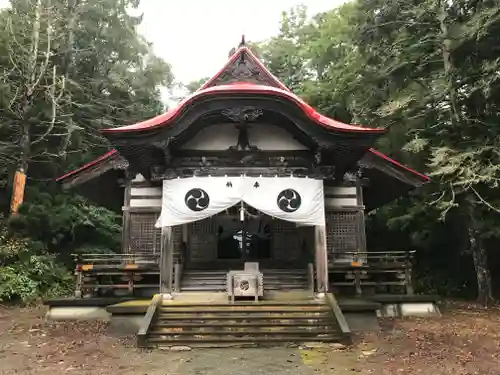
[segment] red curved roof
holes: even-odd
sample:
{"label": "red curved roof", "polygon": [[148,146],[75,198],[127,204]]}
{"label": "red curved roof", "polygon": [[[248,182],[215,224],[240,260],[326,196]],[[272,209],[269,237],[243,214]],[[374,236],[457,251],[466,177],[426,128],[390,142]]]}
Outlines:
{"label": "red curved roof", "polygon": [[93,167],[94,166],[109,159],[115,155],[118,155],[118,151],[116,149],[112,149],[112,150],[108,152],[94,160],[88,163],[84,164],[84,165],[57,178],[56,177],[56,182],[59,182],[63,180],[79,173]]}
{"label": "red curved roof", "polygon": [[402,164],[386,155],[379,151],[371,147],[368,151],[373,154],[387,161],[388,162],[393,164],[402,169],[414,174],[420,178],[425,182],[429,182],[432,180],[428,176],[421,173]]}
{"label": "red curved roof", "polygon": [[361,133],[383,133],[387,130],[383,128],[370,128],[347,124],[342,123],[322,115],[311,106],[288,90],[286,90],[274,87],[245,82],[239,82],[231,84],[209,87],[196,92],[182,101],[174,108],[163,114],[142,122],[131,125],[121,127],[105,129],[101,132],[108,133],[137,132],[167,126],[176,120],[182,110],[198,99],[208,96],[215,96],[219,94],[233,94],[238,93],[255,94],[265,96],[274,96],[284,98],[296,104],[304,113],[308,117],[319,125],[324,127],[330,130],[337,131]]}

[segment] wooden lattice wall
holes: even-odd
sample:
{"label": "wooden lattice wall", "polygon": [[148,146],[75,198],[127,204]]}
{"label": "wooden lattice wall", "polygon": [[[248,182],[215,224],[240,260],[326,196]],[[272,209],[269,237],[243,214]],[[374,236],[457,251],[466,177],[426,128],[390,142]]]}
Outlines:
{"label": "wooden lattice wall", "polygon": [[209,218],[202,220],[188,224],[188,251],[189,261],[193,263],[208,262],[215,260],[217,257],[217,238],[215,221],[211,218]]}
{"label": "wooden lattice wall", "polygon": [[301,255],[301,243],[298,230],[296,225],[297,224],[277,219],[273,219],[271,222],[271,255],[273,259],[288,261],[294,261],[300,259]]}
{"label": "wooden lattice wall", "polygon": [[[133,253],[137,253],[160,254],[161,246],[161,229],[154,227],[158,217],[158,212],[135,212],[130,214],[130,226],[129,230],[130,236],[128,252]],[[181,227],[179,226],[173,228],[174,244],[174,259],[180,258],[182,245],[182,234]]]}
{"label": "wooden lattice wall", "polygon": [[161,229],[155,228],[155,224],[158,214],[154,213],[139,213],[130,213],[130,240],[129,242],[130,246],[129,251],[134,253],[141,252],[156,254],[160,254],[161,242]]}
{"label": "wooden lattice wall", "polygon": [[364,214],[362,210],[334,210],[326,212],[327,240],[328,261],[332,263],[336,261],[348,260],[351,258],[343,256],[343,253],[348,252],[365,251],[363,238],[364,234]]}

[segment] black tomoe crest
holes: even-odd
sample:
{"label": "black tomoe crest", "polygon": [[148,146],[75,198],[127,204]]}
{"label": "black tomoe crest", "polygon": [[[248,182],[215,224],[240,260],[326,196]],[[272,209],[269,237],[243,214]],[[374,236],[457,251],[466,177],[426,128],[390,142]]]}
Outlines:
{"label": "black tomoe crest", "polygon": [[282,191],[278,194],[277,201],[278,206],[282,211],[290,213],[294,212],[300,208],[301,202],[301,196],[296,190],[292,189],[287,189]]}
{"label": "black tomoe crest", "polygon": [[195,188],[188,191],[185,196],[185,203],[187,207],[193,211],[197,212],[206,209],[209,205],[210,199],[207,193],[203,189]]}

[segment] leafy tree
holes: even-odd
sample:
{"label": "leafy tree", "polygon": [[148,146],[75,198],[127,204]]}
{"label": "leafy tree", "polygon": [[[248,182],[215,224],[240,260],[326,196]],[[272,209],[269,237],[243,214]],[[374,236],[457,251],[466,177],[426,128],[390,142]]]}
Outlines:
{"label": "leafy tree", "polygon": [[164,110],[159,89],[172,86],[173,76],[169,64],[154,55],[150,45],[136,32],[142,18],[131,15],[129,10],[139,7],[138,0],[11,0],[11,7],[0,12],[0,210],[6,211],[9,203],[13,171],[22,170],[28,175],[27,192],[19,214],[7,222],[1,221],[0,230],[6,231],[5,243],[0,242],[0,248],[17,248],[15,257],[6,257],[0,250],[0,292],[0,299],[11,298],[29,299],[33,296],[50,293],[45,285],[65,285],[68,273],[64,266],[72,267],[69,255],[74,252],[115,251],[119,249],[120,228],[119,219],[115,214],[90,204],[74,194],[63,194],[54,182],[55,177],[103,153],[109,146],[99,132],[103,128],[128,124],[156,115]]}
{"label": "leafy tree", "polygon": [[[314,17],[311,21],[301,16],[305,11],[302,7],[284,14],[280,35],[261,45],[262,54],[273,72],[324,113],[342,121],[389,127],[391,133],[377,145],[385,152],[419,169],[428,171],[435,182],[409,199],[402,199],[380,210],[370,217],[369,234],[378,233],[373,238],[384,238],[380,230],[400,239],[397,243],[404,248],[417,248],[419,256],[417,267],[433,267],[434,283],[446,272],[453,277],[455,291],[469,285],[471,279],[463,272],[448,273],[451,264],[455,270],[474,269],[479,299],[486,303],[493,296],[488,255],[498,259],[491,245],[499,234],[496,229],[499,218],[497,148],[499,136],[496,106],[498,102],[496,73],[499,59],[498,50],[492,47],[498,43],[500,4],[492,1],[442,1],[367,0],[352,2]],[[460,231],[461,235],[450,239],[451,231]],[[441,250],[444,244],[451,248],[444,255]]]}

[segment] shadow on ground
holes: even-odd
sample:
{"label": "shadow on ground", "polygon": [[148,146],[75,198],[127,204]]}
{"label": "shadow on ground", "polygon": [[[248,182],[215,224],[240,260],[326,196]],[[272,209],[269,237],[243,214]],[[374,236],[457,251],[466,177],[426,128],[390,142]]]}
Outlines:
{"label": "shadow on ground", "polygon": [[274,374],[278,375],[313,374],[349,375],[356,374],[407,374],[458,375],[465,374],[498,375],[498,364],[500,360],[500,334],[498,328],[500,313],[498,308],[485,309],[474,305],[452,305],[441,318],[421,319],[383,320],[381,332],[356,336],[354,346],[345,349],[328,345],[318,347],[245,349],[197,350],[180,352],[146,351],[136,349],[133,337],[123,339],[107,336],[107,324],[98,322],[60,323],[44,323],[44,308],[0,308],[0,374],[43,374],[170,375],[245,375]]}

